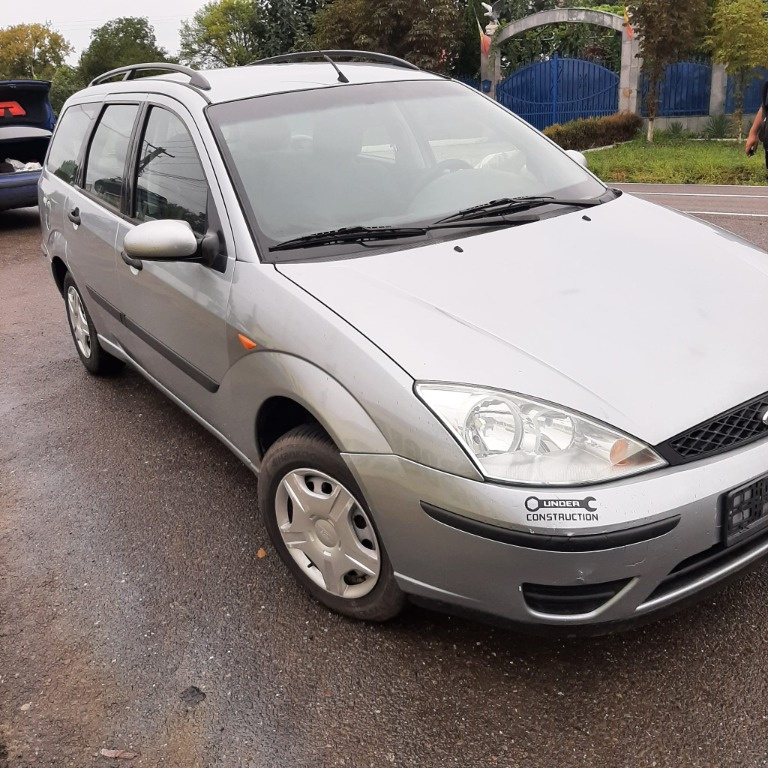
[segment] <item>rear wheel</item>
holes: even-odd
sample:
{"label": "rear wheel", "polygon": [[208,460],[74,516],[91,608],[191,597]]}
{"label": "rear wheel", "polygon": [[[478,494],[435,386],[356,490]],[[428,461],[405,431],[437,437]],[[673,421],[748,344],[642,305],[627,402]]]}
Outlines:
{"label": "rear wheel", "polygon": [[383,621],[398,615],[406,599],[394,580],[392,567],[357,484],[330,439],[318,427],[302,426],[291,431],[274,443],[265,456],[258,483],[259,505],[272,542],[283,560],[300,583],[319,601],[332,610],[356,619]]}
{"label": "rear wheel", "polygon": [[96,331],[81,294],[71,275],[67,273],[63,285],[64,297],[69,325],[78,355],[85,368],[91,373],[97,375],[106,375],[114,373],[122,369],[125,363],[104,350],[99,342]]}

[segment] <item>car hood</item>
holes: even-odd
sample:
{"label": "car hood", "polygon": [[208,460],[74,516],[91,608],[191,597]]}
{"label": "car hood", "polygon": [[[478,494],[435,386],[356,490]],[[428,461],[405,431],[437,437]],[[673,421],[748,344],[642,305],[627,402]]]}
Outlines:
{"label": "car hood", "polygon": [[377,345],[415,379],[459,382],[495,387],[548,400],[596,417],[654,445],[768,389],[768,255],[739,238],[689,217],[624,194],[617,199],[596,208],[564,214],[533,223],[428,246],[335,261],[280,264],[278,270],[333,310]]}

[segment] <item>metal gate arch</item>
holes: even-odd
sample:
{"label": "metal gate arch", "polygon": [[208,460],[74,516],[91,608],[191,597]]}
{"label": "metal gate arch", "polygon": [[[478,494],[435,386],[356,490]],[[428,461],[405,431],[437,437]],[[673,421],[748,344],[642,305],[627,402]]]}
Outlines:
{"label": "metal gate arch", "polygon": [[534,63],[519,70],[497,85],[496,97],[499,102],[540,130],[556,123],[563,123],[580,118],[595,117],[614,114],[618,108],[619,76],[610,70],[596,63],[579,59],[561,58],[556,53],[550,60]]}
{"label": "metal gate arch", "polygon": [[[591,9],[560,8],[539,12],[515,21],[503,27],[498,28],[493,24],[488,25],[486,32],[493,37],[494,45],[498,51],[500,45],[516,35],[534,28],[561,23],[584,23],[609,28],[621,34],[621,66],[618,81],[617,111],[638,112],[639,81],[642,62],[640,56],[638,39],[624,21],[623,17],[613,13]],[[492,52],[481,55],[481,77],[491,80],[490,92],[498,97],[498,90],[501,85],[501,56]],[[545,125],[542,118],[533,119],[534,124]],[[505,96],[498,99],[506,104]],[[522,99],[526,100],[525,94],[518,94]],[[551,115],[547,120],[546,125],[551,123]],[[565,114],[561,112],[559,119],[562,120]],[[531,114],[530,108],[526,114]]]}

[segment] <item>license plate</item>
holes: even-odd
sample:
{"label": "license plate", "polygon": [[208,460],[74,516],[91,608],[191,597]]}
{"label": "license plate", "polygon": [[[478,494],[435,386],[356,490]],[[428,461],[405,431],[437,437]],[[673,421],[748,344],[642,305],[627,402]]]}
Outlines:
{"label": "license plate", "polygon": [[765,529],[768,525],[768,474],[730,491],[723,498],[723,522],[724,542],[725,546],[730,546],[752,536]]}

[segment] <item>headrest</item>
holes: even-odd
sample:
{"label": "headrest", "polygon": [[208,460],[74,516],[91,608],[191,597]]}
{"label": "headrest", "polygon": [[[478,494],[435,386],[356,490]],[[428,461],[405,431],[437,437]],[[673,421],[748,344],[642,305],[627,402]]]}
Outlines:
{"label": "headrest", "polygon": [[323,115],[315,123],[313,137],[313,150],[315,154],[324,154],[328,155],[352,157],[359,155],[362,148],[362,142],[364,127],[355,120],[350,119],[345,115],[336,113]]}
{"label": "headrest", "polygon": [[291,133],[287,121],[282,116],[273,118],[263,118],[246,122],[233,124],[227,128],[228,142],[232,144],[243,144],[256,152],[272,152],[287,149],[290,143]]}

